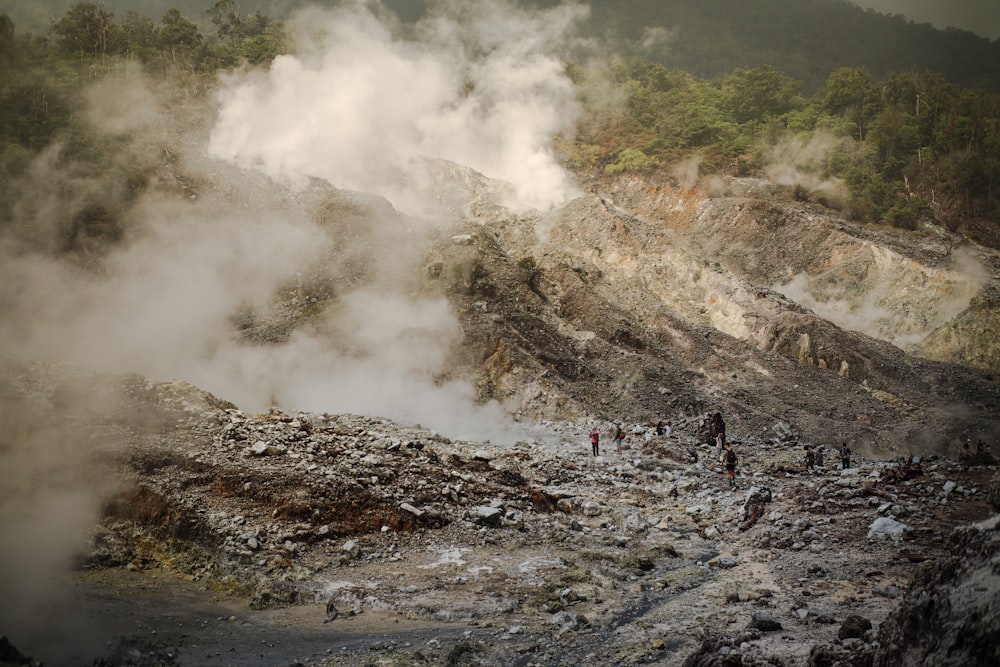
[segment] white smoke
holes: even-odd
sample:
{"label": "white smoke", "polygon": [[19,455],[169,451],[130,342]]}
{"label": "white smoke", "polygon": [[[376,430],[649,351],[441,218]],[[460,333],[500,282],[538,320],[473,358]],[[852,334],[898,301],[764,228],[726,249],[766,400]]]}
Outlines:
{"label": "white smoke", "polygon": [[691,158],[685,159],[671,165],[670,169],[670,173],[676,180],[680,188],[687,189],[693,189],[698,183],[700,176],[701,159],[699,155]]}
{"label": "white smoke", "polygon": [[[891,343],[907,351],[914,351],[931,332],[960,315],[989,280],[989,272],[980,259],[972,253],[960,249],[953,254],[950,269],[930,269],[887,252],[860,268],[856,263],[851,270],[835,275],[831,272],[815,276],[800,273],[784,284],[774,286],[774,290],[843,328],[859,332]],[[830,282],[837,286],[833,293],[851,295],[843,298],[830,298]]]}
{"label": "white smoke", "polygon": [[299,53],[276,58],[268,74],[238,74],[229,78],[220,95],[221,109],[208,149],[213,156],[300,184],[307,177],[322,178],[339,187],[377,193],[389,199],[398,209],[428,215],[427,193],[421,191],[421,166],[426,157],[450,160],[514,185],[515,199],[505,203],[515,210],[551,208],[576,194],[571,181],[554,157],[550,145],[553,136],[572,127],[576,115],[574,89],[555,53],[576,23],[587,14],[583,5],[568,4],[544,11],[527,11],[505,0],[472,3],[462,2],[439,3],[429,17],[418,23],[409,37],[362,2],[331,10],[308,9],[291,21],[298,36]]}
{"label": "white smoke", "polygon": [[[156,180],[129,210],[124,239],[98,260],[101,270],[85,269],[52,251],[60,242],[59,212],[68,182],[78,194],[73,207],[119,200],[105,187],[115,180],[63,166],[47,153],[24,174],[21,208],[29,216],[13,229],[39,229],[48,244],[19,232],[0,239],[0,338],[7,353],[26,358],[76,362],[102,372],[136,372],[156,380],[184,379],[248,410],[281,409],[372,414],[422,424],[453,437],[512,441],[521,437],[499,405],[477,405],[473,388],[466,382],[447,381],[446,360],[462,333],[445,299],[411,296],[426,241],[417,222],[389,210],[367,213],[364,223],[339,224],[350,212],[327,207],[322,228],[309,205],[288,205],[301,197],[264,179],[303,186],[318,177],[338,187],[382,194],[399,208],[425,213],[434,209],[421,185],[428,157],[452,160],[513,184],[517,208],[554,206],[573,194],[572,183],[550,152],[552,135],[570,126],[575,115],[574,90],[555,53],[586,10],[572,4],[545,11],[527,11],[499,1],[486,3],[444,2],[407,34],[381,11],[358,4],[335,10],[308,10],[297,17],[300,53],[276,59],[269,71],[232,74],[223,84],[215,126],[202,137],[203,111],[193,105],[166,107],[154,85],[138,73],[103,82],[91,93],[89,118],[101,130],[130,141],[134,154],[114,158],[123,165],[133,158],[154,174],[180,175],[199,195],[179,200],[175,183],[159,189]],[[319,266],[353,246],[360,248],[353,260],[367,264],[365,280],[336,285],[319,325],[300,329],[283,343],[255,345],[239,339],[232,317],[243,309],[266,312],[303,268]]]}
{"label": "white smoke", "polygon": [[769,180],[779,185],[802,188],[812,196],[822,198],[831,204],[838,205],[848,200],[849,194],[845,183],[827,174],[827,164],[834,153],[850,143],[849,139],[824,132],[815,132],[805,136],[789,134],[767,149],[764,158],[766,162],[765,172]]}

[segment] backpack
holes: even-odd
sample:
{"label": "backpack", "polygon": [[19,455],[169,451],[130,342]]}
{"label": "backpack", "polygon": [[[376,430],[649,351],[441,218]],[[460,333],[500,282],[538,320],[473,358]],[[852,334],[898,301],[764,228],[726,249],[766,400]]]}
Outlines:
{"label": "backpack", "polygon": [[737,461],[737,456],[733,450],[729,449],[726,454],[725,461],[727,465],[735,465]]}

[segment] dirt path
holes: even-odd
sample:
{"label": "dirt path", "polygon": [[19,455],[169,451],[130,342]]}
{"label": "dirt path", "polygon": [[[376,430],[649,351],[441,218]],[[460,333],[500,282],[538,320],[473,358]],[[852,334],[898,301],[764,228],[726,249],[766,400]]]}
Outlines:
{"label": "dirt path", "polygon": [[78,573],[60,601],[52,601],[8,635],[21,652],[51,667],[88,665],[100,657],[117,664],[124,657],[135,665],[176,664],[204,667],[231,665],[245,667],[311,662],[368,649],[374,644],[406,647],[471,638],[486,631],[463,624],[413,620],[396,614],[374,611],[324,624],[325,611],[322,604],[256,611],[248,608],[245,601],[209,592],[200,584],[161,571],[91,570]]}

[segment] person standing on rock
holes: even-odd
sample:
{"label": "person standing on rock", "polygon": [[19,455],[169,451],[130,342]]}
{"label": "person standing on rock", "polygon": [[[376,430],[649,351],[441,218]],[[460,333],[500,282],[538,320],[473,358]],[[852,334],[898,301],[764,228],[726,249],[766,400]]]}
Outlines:
{"label": "person standing on rock", "polygon": [[721,436],[723,442],[725,442],[726,430],[726,426],[724,421],[720,412],[716,412],[711,417],[709,421],[709,433],[710,443]]}
{"label": "person standing on rock", "polygon": [[623,441],[625,437],[625,433],[621,427],[620,423],[615,423],[616,431],[614,437],[617,452],[620,456],[622,453],[622,447]]}
{"label": "person standing on rock", "polygon": [[592,447],[592,455],[595,457],[599,456],[599,438],[600,436],[598,428],[595,425],[590,432],[590,440]]}
{"label": "person standing on rock", "polygon": [[840,450],[840,454],[842,465],[842,470],[850,469],[850,463],[851,451],[846,442],[842,444]]}
{"label": "person standing on rock", "polygon": [[809,471],[814,470],[815,464],[815,454],[812,448],[808,446],[805,447],[806,470]]}
{"label": "person standing on rock", "polygon": [[824,449],[821,445],[815,449],[814,460],[816,469],[821,471],[824,464]]}
{"label": "person standing on rock", "polygon": [[735,474],[738,463],[738,457],[734,451],[731,443],[725,443],[722,458],[727,474],[727,481],[730,488],[736,488],[735,478]]}

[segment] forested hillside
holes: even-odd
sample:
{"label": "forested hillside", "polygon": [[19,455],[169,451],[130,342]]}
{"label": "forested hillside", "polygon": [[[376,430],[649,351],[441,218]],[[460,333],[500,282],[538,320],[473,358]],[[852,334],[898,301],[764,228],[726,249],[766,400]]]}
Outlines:
{"label": "forested hillside", "polygon": [[[1000,90],[1000,40],[992,41],[959,29],[938,30],[929,24],[918,24],[899,15],[884,15],[844,0],[578,0],[590,8],[590,18],[582,28],[588,37],[608,43],[613,50],[643,57],[666,66],[683,69],[703,78],[723,75],[738,67],[769,66],[803,83],[808,93],[817,91],[836,67],[864,67],[877,78],[914,68],[939,72],[957,84]],[[107,0],[98,4],[121,17],[130,11],[155,18],[173,7],[202,27],[209,25],[204,12],[208,3],[201,0]],[[8,12],[24,29],[39,33],[76,3],[72,0],[46,0],[27,4],[0,0],[0,12]],[[294,11],[308,5],[334,6],[341,0],[243,0],[236,5],[245,14],[264,13],[278,20],[286,20]],[[422,0],[382,0],[403,22],[412,22],[426,15],[433,3]],[[544,7],[560,4],[564,0],[521,0],[516,4]]]}
{"label": "forested hillside", "polygon": [[739,67],[771,66],[788,76],[803,81],[808,92],[818,91],[830,72],[837,67],[864,67],[878,79],[913,68],[940,72],[952,81],[966,86],[983,86],[996,92],[1000,86],[1000,44],[958,29],[938,30],[928,24],[915,24],[901,16],[886,16],[842,0],[623,0],[616,2],[593,2],[593,26],[649,59],[705,77],[719,76]]}
{"label": "forested hillside", "polygon": [[[573,168],[592,174],[660,170],[669,173],[682,163],[702,173],[762,175],[793,187],[797,196],[836,208],[856,219],[908,228],[927,223],[955,228],[996,247],[999,212],[996,190],[1000,177],[1000,95],[995,88],[969,86],[970,80],[1000,81],[992,72],[1000,58],[986,56],[999,45],[956,31],[942,32],[875,15],[844,2],[769,2],[770,15],[753,9],[757,3],[720,0],[699,3],[632,1],[594,4],[590,24],[612,38],[600,51],[566,54],[566,72],[578,86],[581,109],[576,135],[557,140],[558,151]],[[283,22],[257,10],[248,13],[233,0],[219,0],[202,15],[189,15],[174,7],[155,17],[128,10],[118,15],[103,5],[80,2],[55,19],[45,35],[20,30],[9,16],[0,15],[0,64],[7,74],[0,85],[0,223],[23,239],[62,251],[78,247],[82,239],[116,239],[133,199],[149,185],[151,169],[140,160],[123,162],[113,156],[130,138],[99,136],[82,113],[85,87],[99,80],[122,78],[135,66],[183,91],[205,93],[219,71],[238,66],[267,67],[271,59],[294,46],[294,36]],[[23,181],[33,160],[55,145],[46,158],[66,167],[65,204],[45,226],[56,231],[41,235],[24,222]],[[644,55],[614,51],[650,27],[667,24],[688,26]],[[102,187],[73,191],[76,173],[101,174]],[[930,61],[908,57],[917,43]],[[722,17],[742,26],[739,31],[720,28]],[[971,63],[958,78],[948,73],[961,62]],[[855,59],[843,59],[845,43]]]}

